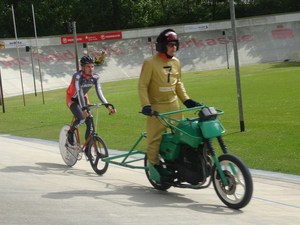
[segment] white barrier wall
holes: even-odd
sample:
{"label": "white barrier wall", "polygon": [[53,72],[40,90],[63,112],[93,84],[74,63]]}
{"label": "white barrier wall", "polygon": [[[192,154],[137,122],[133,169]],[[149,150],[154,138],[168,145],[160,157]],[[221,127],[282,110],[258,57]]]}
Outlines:
{"label": "white barrier wall", "polygon": [[[15,40],[0,40],[0,63],[4,97],[22,94],[22,79],[25,94],[35,92],[34,82],[37,92],[41,92],[41,76],[44,90],[49,90],[66,87],[70,81],[72,75],[76,69],[75,58],[75,49],[73,44],[62,44],[63,37],[47,37],[38,39],[39,55],[37,54],[36,39],[19,39],[19,47],[20,59],[15,48]],[[238,46],[240,65],[280,61],[300,61],[300,13],[291,14],[260,17],[237,20]],[[217,22],[204,24],[180,25],[171,27],[179,34],[180,42],[180,47],[177,57],[181,59],[183,71],[192,71],[207,70],[219,68],[233,67],[234,63],[231,32],[230,27],[230,21]],[[105,64],[96,68],[102,75],[103,82],[108,81],[134,78],[138,77],[144,59],[155,53],[154,41],[158,34],[167,27],[158,28],[120,31],[121,38],[116,40],[89,42],[87,48],[83,48],[83,43],[78,44],[79,59],[87,50],[94,57],[98,49],[105,49],[108,54]],[[25,45],[32,46],[33,54],[25,51]],[[153,43],[149,42],[149,37],[152,38]],[[40,69],[38,62],[38,57],[40,61]],[[95,34],[87,34],[88,37]],[[20,61],[21,73],[19,68]]]}

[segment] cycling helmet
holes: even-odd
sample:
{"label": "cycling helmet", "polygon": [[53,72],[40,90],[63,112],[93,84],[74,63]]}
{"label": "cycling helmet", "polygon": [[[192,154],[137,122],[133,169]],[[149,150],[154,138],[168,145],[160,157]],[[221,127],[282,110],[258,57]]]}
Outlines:
{"label": "cycling helmet", "polygon": [[176,32],[172,29],[167,29],[163,31],[162,31],[157,38],[156,43],[156,50],[159,52],[166,54],[167,52],[167,47],[168,42],[176,42],[177,52],[179,48],[179,41]]}
{"label": "cycling helmet", "polygon": [[83,56],[80,60],[81,66],[84,66],[86,64],[92,64],[90,63],[94,64],[94,59],[91,57],[87,55],[85,56]]}

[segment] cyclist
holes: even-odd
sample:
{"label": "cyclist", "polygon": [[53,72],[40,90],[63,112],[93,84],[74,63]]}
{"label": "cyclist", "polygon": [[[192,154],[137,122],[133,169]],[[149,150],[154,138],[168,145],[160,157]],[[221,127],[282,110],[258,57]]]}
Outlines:
{"label": "cyclist", "polygon": [[[161,140],[162,134],[167,128],[155,116],[151,116],[154,110],[161,113],[178,110],[180,109],[179,100],[187,107],[192,108],[201,104],[191,99],[186,92],[184,85],[181,79],[181,70],[180,61],[174,56],[179,48],[179,41],[176,32],[172,29],[167,29],[162,31],[157,38],[156,49],[158,53],[152,57],[145,60],[141,71],[138,85],[140,101],[142,108],[142,113],[147,116],[147,158],[151,166],[153,166],[162,176],[163,170],[159,158],[159,147]],[[181,120],[182,115],[180,114],[175,114],[174,117]]]}
{"label": "cyclist", "polygon": [[[87,55],[80,58],[81,70],[75,73],[72,78],[71,82],[66,91],[66,101],[67,105],[73,114],[75,119],[68,132],[67,141],[69,145],[74,146],[74,133],[75,129],[85,122],[86,124],[86,129],[85,138],[87,139],[91,131],[91,126],[90,111],[88,107],[89,103],[88,95],[87,94],[91,87],[95,85],[96,92],[99,99],[102,103],[108,103],[102,92],[100,81],[100,77],[98,73],[94,73],[94,59]],[[116,113],[116,109],[112,107],[108,106],[107,108],[110,115]]]}

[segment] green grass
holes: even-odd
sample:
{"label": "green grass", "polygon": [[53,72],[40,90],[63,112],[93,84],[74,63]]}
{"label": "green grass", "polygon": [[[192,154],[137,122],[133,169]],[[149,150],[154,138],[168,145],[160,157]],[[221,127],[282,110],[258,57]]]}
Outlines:
{"label": "green grass", "polygon": [[[220,118],[226,130],[224,138],[230,152],[242,158],[250,168],[294,174],[300,175],[300,142],[298,138],[300,127],[300,93],[299,89],[300,79],[300,63],[285,62],[240,67],[245,132],[240,132],[240,126],[238,106],[235,73],[234,69],[227,69],[185,73],[183,79],[190,97],[204,103],[224,110],[225,114]],[[65,104],[65,89],[45,92],[45,104],[42,103],[41,94],[34,96],[33,94],[25,96],[26,106],[23,106],[23,100],[22,96],[5,99],[6,113],[0,113],[0,133],[51,140],[57,141],[61,125],[71,122],[71,114]],[[104,138],[110,149],[128,150],[144,129],[145,123],[145,117],[139,113],[140,107],[137,91],[137,79],[105,83],[102,84],[106,98],[117,107],[118,113],[114,116],[108,116],[106,110],[100,109],[99,114],[100,121],[97,132]],[[98,102],[93,90],[90,94],[91,102]],[[140,147],[144,148],[145,144]]]}

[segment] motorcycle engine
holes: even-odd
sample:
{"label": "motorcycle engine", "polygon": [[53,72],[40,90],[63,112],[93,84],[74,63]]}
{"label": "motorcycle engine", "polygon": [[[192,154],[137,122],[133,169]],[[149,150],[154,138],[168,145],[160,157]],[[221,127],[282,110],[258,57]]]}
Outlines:
{"label": "motorcycle engine", "polygon": [[177,167],[178,175],[178,179],[182,182],[187,182],[193,185],[195,185],[199,183],[200,182],[204,182],[206,178],[210,175],[211,167],[210,159],[204,154],[204,150],[202,145],[202,148],[195,149],[190,147],[186,145],[182,145],[181,148],[181,153],[179,157],[176,161],[175,164],[176,169]]}

